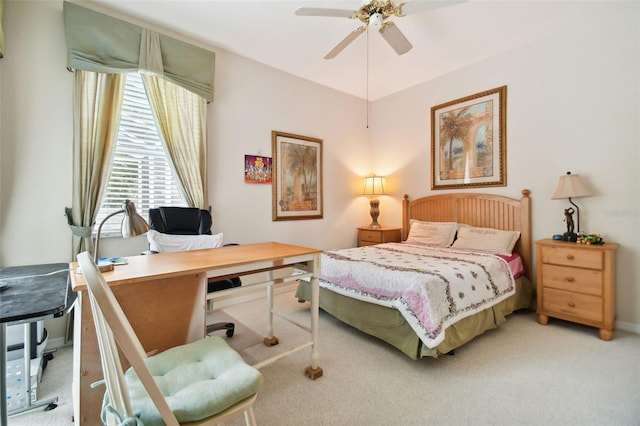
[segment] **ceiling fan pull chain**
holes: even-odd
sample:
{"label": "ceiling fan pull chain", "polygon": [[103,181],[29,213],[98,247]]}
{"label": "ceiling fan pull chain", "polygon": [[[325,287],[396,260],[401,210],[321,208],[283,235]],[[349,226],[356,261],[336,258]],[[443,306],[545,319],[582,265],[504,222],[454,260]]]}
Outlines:
{"label": "ceiling fan pull chain", "polygon": [[367,29],[366,40],[366,128],[369,129],[369,32]]}

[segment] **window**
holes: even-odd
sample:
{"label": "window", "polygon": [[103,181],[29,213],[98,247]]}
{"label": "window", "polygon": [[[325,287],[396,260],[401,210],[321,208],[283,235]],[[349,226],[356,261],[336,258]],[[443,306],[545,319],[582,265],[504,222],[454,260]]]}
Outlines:
{"label": "window", "polygon": [[[140,75],[136,73],[129,73],[126,80],[121,116],[116,145],[110,176],[106,192],[96,219],[96,225],[100,224],[107,215],[120,209],[125,199],[133,200],[139,214],[148,219],[148,209],[152,207],[165,206],[187,206],[177,186],[180,183],[176,179],[165,148],[161,142]],[[118,215],[104,224],[101,236],[119,236],[122,215]],[[93,232],[98,232],[96,226]]]}

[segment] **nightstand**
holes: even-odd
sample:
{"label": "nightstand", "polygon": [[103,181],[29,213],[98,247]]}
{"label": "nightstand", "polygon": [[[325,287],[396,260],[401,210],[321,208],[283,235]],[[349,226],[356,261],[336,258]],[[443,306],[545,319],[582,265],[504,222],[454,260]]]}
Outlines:
{"label": "nightstand", "polygon": [[617,244],[589,245],[545,239],[533,242],[536,246],[537,286],[537,306],[538,322],[543,325],[548,324],[549,316],[599,328],[599,337],[604,340],[611,340],[615,316],[615,276],[616,272],[615,259]]}
{"label": "nightstand", "polygon": [[380,228],[358,227],[358,247],[378,244],[390,242],[401,242],[401,228]]}

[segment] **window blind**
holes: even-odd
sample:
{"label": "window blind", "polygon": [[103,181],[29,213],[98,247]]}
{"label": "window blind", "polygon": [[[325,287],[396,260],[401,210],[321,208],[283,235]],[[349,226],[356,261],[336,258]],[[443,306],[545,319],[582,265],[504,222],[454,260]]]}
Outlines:
{"label": "window blind", "polygon": [[[95,230],[97,233],[97,227],[108,214],[121,209],[125,198],[133,201],[139,214],[148,220],[148,209],[152,207],[167,206],[187,206],[178,189],[176,179],[165,148],[160,139],[140,75],[136,73],[127,74],[120,122],[116,146],[108,186],[97,217]],[[117,215],[103,226],[101,235],[119,236],[123,215]]]}

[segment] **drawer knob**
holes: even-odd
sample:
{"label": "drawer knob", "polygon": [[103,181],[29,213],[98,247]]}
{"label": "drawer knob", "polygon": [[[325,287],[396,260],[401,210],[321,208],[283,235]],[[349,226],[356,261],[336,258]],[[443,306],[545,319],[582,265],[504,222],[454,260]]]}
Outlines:
{"label": "drawer knob", "polygon": [[571,277],[567,277],[566,276],[565,281],[570,282],[574,282],[575,280],[575,278],[570,276]]}
{"label": "drawer knob", "polygon": [[569,301],[568,304],[569,307],[573,308],[575,307],[575,303],[573,301]]}
{"label": "drawer knob", "polygon": [[571,254],[569,254],[565,257],[569,260],[573,260],[574,258],[575,257]]}

